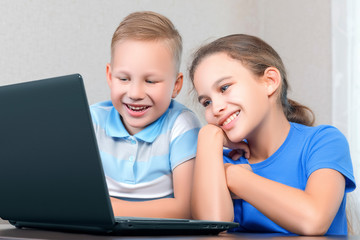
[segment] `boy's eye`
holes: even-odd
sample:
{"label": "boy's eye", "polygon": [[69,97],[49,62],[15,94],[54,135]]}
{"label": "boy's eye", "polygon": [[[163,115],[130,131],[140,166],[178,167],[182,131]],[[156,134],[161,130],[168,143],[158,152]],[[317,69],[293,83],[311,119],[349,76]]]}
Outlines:
{"label": "boy's eye", "polygon": [[223,92],[224,92],[228,89],[230,85],[224,85],[220,87],[220,91]]}
{"label": "boy's eye", "polygon": [[153,80],[146,80],[146,83],[153,84],[157,83],[157,81]]}
{"label": "boy's eye", "polygon": [[122,81],[128,81],[130,79],[126,78],[118,78]]}

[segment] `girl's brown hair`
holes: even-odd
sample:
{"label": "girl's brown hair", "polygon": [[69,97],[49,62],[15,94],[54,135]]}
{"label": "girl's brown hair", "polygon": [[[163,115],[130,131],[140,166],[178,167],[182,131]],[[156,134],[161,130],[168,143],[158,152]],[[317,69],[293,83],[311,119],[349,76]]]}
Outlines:
{"label": "girl's brown hair", "polygon": [[286,71],[283,63],[280,57],[272,47],[262,40],[254,36],[242,34],[236,34],[223,37],[203,46],[195,52],[192,63],[189,70],[189,74],[193,83],[196,69],[202,60],[206,57],[213,54],[222,52],[225,53],[232,58],[238,60],[256,76],[262,76],[268,67],[274,67],[278,69],[282,78],[282,83],[280,88],[279,101],[281,104],[283,111],[289,121],[311,126],[314,125],[315,117],[311,109],[298,103],[297,102],[287,98],[288,84]]}
{"label": "girl's brown hair", "polygon": [[179,71],[181,59],[182,51],[182,40],[181,36],[171,21],[166,17],[160,14],[154,12],[148,11],[143,11],[141,12],[135,12],[130,14],[124,18],[115,31],[112,38],[111,47],[111,56],[113,56],[115,47],[118,42],[129,39],[133,40],[146,41],[154,41],[159,40],[164,41],[168,44],[169,48],[172,53],[174,57],[175,64],[177,71]]}

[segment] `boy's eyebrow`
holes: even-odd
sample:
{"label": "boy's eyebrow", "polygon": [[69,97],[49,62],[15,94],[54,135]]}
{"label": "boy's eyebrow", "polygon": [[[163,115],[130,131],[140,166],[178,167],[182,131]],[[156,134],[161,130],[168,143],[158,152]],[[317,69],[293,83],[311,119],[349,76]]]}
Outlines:
{"label": "boy's eyebrow", "polygon": [[126,70],[114,70],[112,73],[112,75],[116,75],[114,76],[119,75],[120,75],[124,74],[129,75],[129,72]]}
{"label": "boy's eyebrow", "polygon": [[[216,80],[212,86],[212,88],[215,88],[215,86],[218,86],[221,82],[230,78],[232,77],[230,76],[225,76],[223,77],[219,78],[221,79]],[[201,102],[202,99],[206,97],[205,95],[201,95],[198,97],[198,101]]]}
{"label": "boy's eyebrow", "polygon": [[[162,72],[152,70],[148,70],[150,71],[144,73],[143,76],[148,77],[153,76],[162,77]],[[132,75],[132,72],[131,72],[126,69],[117,69],[113,71],[113,75],[115,75],[115,76],[124,74],[128,75]]]}

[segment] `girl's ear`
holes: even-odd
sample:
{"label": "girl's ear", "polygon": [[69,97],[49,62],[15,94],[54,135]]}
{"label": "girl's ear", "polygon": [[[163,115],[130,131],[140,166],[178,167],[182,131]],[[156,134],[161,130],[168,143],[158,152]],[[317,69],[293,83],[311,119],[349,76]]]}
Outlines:
{"label": "girl's ear", "polygon": [[263,75],[266,86],[268,96],[272,96],[280,86],[282,81],[281,76],[281,75],[278,69],[274,67],[269,67],[264,71],[264,75]]}
{"label": "girl's ear", "polygon": [[111,66],[111,65],[109,62],[106,66],[106,76],[108,85],[111,89],[112,81]]}
{"label": "girl's ear", "polygon": [[177,75],[177,79],[176,79],[172,95],[172,98],[176,98],[176,97],[179,93],[182,88],[183,84],[183,75],[184,74],[180,73]]}

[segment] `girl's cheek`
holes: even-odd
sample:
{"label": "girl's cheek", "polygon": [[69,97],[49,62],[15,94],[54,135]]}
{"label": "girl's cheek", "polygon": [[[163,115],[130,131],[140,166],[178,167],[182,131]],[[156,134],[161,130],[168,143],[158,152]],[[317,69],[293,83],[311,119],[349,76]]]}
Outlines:
{"label": "girl's cheek", "polygon": [[206,112],[205,115],[205,119],[208,123],[213,124],[215,124],[216,126],[216,122],[214,118],[210,112]]}

